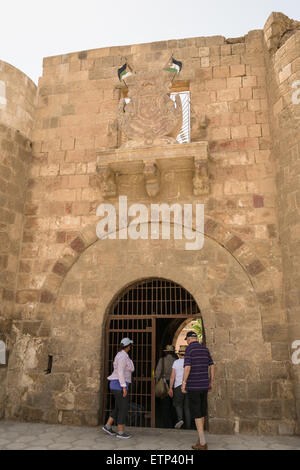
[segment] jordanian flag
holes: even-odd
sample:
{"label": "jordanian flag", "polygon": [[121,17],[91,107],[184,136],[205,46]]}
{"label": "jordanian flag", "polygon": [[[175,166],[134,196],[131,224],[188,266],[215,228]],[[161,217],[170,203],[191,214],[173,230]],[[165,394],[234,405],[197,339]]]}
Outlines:
{"label": "jordanian flag", "polygon": [[118,76],[120,81],[125,79],[132,75],[130,67],[126,62],[123,66],[118,69]]}
{"label": "jordanian flag", "polygon": [[182,67],[182,62],[175,60],[172,56],[168,65],[164,70],[175,73],[179,74],[178,73],[181,71]]}

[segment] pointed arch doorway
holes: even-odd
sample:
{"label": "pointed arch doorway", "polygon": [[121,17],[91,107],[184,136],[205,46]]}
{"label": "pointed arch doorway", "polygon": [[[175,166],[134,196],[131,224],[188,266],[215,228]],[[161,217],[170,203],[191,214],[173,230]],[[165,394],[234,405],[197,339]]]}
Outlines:
{"label": "pointed arch doorway", "polygon": [[[194,298],[185,288],[170,280],[159,278],[150,278],[138,281],[128,286],[116,296],[110,307],[106,324],[105,339],[105,358],[102,418],[102,422],[106,422],[109,412],[113,406],[113,399],[108,387],[106,378],[112,371],[114,358],[119,349],[121,338],[130,337],[134,343],[131,354],[135,367],[130,395],[129,425],[137,427],[156,427],[156,410],[154,370],[165,345],[172,344],[180,325],[185,325],[188,319],[202,319],[200,310]],[[205,343],[205,335],[203,326],[203,338]]]}

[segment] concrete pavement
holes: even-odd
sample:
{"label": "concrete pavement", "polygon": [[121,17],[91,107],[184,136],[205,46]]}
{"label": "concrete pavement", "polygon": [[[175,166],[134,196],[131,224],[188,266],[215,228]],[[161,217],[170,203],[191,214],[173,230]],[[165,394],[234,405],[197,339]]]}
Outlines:
{"label": "concrete pavement", "polygon": [[[135,428],[126,428],[134,436],[128,440],[122,440],[108,435],[99,428],[66,426],[35,423],[23,423],[8,421],[0,421],[0,450],[121,450],[191,450],[191,445],[197,441],[196,431],[165,429]],[[207,434],[209,450],[300,450],[300,437],[277,437],[234,435],[217,435]]]}

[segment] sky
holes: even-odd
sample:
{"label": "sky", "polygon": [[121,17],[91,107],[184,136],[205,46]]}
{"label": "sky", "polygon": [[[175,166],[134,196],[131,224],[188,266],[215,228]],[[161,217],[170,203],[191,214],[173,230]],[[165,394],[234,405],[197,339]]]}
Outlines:
{"label": "sky", "polygon": [[201,36],[222,35],[226,37],[239,37],[254,29],[262,29],[271,11],[281,11],[292,19],[300,20],[300,0],[148,0],[50,0],[0,0],[1,10],[0,37],[0,58],[20,69],[36,83],[42,74],[42,61],[44,57],[79,51],[105,47]]}

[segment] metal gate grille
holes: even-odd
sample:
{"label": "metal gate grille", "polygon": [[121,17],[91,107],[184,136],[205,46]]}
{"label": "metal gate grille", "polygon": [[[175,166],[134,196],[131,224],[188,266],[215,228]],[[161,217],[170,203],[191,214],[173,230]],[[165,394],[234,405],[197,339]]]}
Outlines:
{"label": "metal gate grille", "polygon": [[[156,330],[157,319],[161,318],[168,319],[181,318],[183,322],[187,317],[199,315],[200,311],[192,295],[176,283],[161,279],[149,279],[131,285],[116,298],[111,308],[107,324],[106,335],[106,363],[105,378],[113,371],[113,360],[119,349],[121,338],[128,337],[133,340],[132,357],[135,367],[135,371],[130,391],[130,407],[128,425],[139,427],[155,427],[155,382],[153,373],[155,368],[157,357]],[[104,407],[103,422],[108,418],[109,411],[114,408],[114,400],[105,379],[104,397]]]}
{"label": "metal gate grille", "polygon": [[171,281],[158,279],[151,279],[137,284],[130,287],[117,298],[112,309],[112,315],[117,316],[140,315],[158,315],[175,316],[179,315],[188,316],[192,314],[199,313],[199,309],[192,295],[181,286]]}
{"label": "metal gate grille", "polygon": [[[108,333],[109,357],[108,365],[109,374],[113,369],[113,361],[115,356],[119,349],[121,339],[125,337],[130,337],[134,343],[132,357],[135,367],[134,379],[130,388],[130,403],[129,420],[128,425],[135,426],[147,427],[151,426],[151,396],[152,338],[152,318],[148,318],[125,320],[111,318]],[[114,408],[113,397],[108,388],[106,401],[108,406],[106,412]]]}

